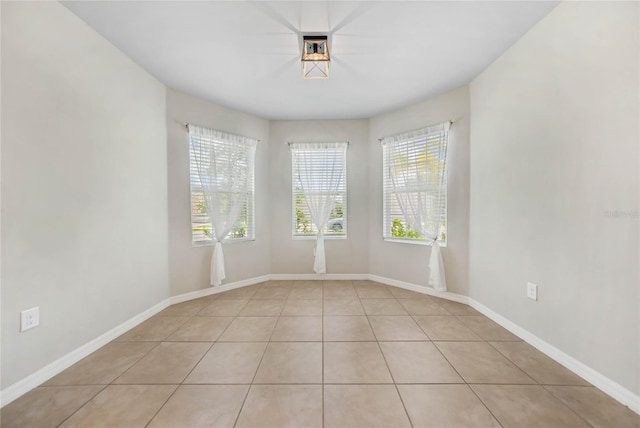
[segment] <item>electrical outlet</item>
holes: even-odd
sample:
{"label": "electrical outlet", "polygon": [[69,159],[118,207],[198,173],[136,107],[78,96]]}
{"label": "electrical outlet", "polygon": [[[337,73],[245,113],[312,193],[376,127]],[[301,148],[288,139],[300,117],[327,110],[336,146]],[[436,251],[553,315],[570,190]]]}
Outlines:
{"label": "electrical outlet", "polygon": [[535,284],[531,283],[527,283],[527,297],[533,300],[537,301],[538,290],[538,286]]}
{"label": "electrical outlet", "polygon": [[35,307],[27,310],[21,311],[21,318],[20,331],[23,332],[39,325],[39,307]]}

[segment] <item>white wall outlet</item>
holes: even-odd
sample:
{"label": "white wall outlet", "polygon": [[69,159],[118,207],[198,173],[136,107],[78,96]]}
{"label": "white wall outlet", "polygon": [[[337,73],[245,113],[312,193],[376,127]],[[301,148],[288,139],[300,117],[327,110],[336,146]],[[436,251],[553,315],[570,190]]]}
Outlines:
{"label": "white wall outlet", "polygon": [[22,311],[21,312],[21,316],[20,331],[23,332],[39,325],[39,307],[36,307]]}
{"label": "white wall outlet", "polygon": [[527,297],[533,300],[537,301],[538,297],[538,286],[535,284],[531,283],[527,283]]}

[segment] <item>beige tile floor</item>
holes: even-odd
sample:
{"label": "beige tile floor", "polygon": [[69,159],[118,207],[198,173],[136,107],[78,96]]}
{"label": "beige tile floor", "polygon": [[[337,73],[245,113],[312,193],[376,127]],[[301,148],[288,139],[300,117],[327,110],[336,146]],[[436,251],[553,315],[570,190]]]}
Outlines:
{"label": "beige tile floor", "polygon": [[260,427],[590,427],[640,427],[640,417],[470,307],[457,303],[367,281],[272,281],[171,306],[1,410],[1,427]]}

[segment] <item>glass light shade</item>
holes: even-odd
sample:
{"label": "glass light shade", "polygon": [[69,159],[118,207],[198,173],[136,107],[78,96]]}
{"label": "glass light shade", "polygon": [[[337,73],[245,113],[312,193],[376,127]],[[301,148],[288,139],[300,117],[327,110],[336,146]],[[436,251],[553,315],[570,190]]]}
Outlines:
{"label": "glass light shade", "polygon": [[329,74],[329,65],[330,59],[327,36],[303,36],[303,50],[301,60],[303,64],[303,78],[328,78]]}

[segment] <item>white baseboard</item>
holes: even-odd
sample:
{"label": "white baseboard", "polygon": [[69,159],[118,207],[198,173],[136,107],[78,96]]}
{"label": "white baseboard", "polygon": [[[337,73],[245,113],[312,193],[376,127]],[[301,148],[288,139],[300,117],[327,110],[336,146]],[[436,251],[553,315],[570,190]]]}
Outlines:
{"label": "white baseboard", "polygon": [[370,275],[370,280],[413,291],[467,304],[525,341],[546,355],[632,410],[640,415],[640,396],[625,388],[611,379],[574,358],[497,313],[473,299],[468,297],[448,292],[437,292],[432,288],[381,277],[374,275]]}
{"label": "white baseboard", "polygon": [[563,366],[637,413],[640,414],[640,397],[604,375],[581,362],[548,343],[521,327],[499,314],[473,299],[469,298],[469,305],[478,311],[520,338]]}
{"label": "white baseboard", "polygon": [[270,280],[270,274],[261,276],[226,284],[216,287],[211,287],[175,296],[169,297],[170,304],[182,303],[183,302],[224,292],[243,287],[256,284]]}
{"label": "white baseboard", "polygon": [[434,290],[432,287],[423,286],[387,278],[375,275],[369,275],[369,279],[373,281],[378,282],[416,292],[433,296],[438,297],[457,302],[466,304],[468,300],[467,296],[460,295],[455,293],[447,292],[442,292]]}
{"label": "white baseboard", "polygon": [[28,376],[0,391],[0,407],[3,407],[43,383],[113,340],[146,320],[156,314],[170,305],[168,298],[110,330],[49,364]]}
{"label": "white baseboard", "polygon": [[222,292],[270,280],[269,274],[264,276],[252,278],[231,283],[218,287],[212,287],[180,295],[170,297],[128,320],[58,359],[30,375],[0,391],[0,409],[36,387],[40,385],[113,340],[146,320],[171,305]]}
{"label": "white baseboard", "polygon": [[533,334],[471,298],[450,292],[437,292],[433,288],[405,282],[370,274],[327,274],[323,275],[305,274],[272,274],[243,280],[217,287],[208,288],[170,297],[87,343],[14,384],[0,391],[0,407],[3,407],[77,362],[119,336],[172,304],[179,303],[270,280],[369,280],[470,305],[481,313],[519,337],[565,367],[603,391],[635,412],[640,414],[640,397],[607,377],[539,338]]}
{"label": "white baseboard", "polygon": [[319,275],[315,274],[269,274],[271,280],[296,280],[300,281],[305,280],[365,280],[369,279],[369,274],[323,274]]}

